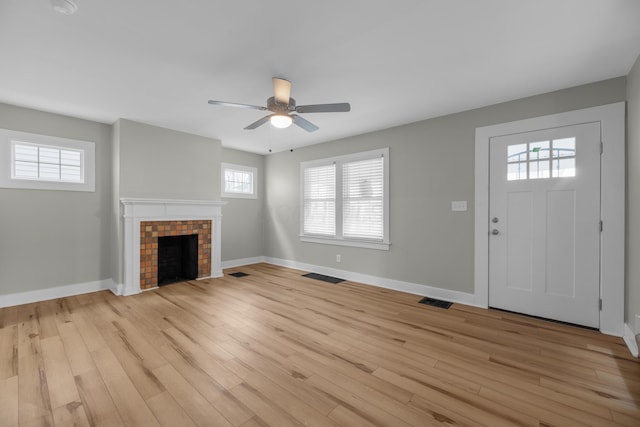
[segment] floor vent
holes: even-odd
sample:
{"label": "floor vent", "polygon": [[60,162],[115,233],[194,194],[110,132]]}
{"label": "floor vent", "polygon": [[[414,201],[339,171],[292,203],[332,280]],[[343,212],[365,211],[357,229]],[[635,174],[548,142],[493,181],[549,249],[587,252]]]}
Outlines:
{"label": "floor vent", "polygon": [[335,284],[345,281],[346,280],[334,277],[333,277],[315,273],[310,273],[306,274],[303,274],[302,276],[314,279],[319,280],[330,283]]}
{"label": "floor vent", "polygon": [[236,273],[232,273],[229,275],[238,278],[248,276],[248,274],[243,272],[234,272]]}
{"label": "floor vent", "polygon": [[418,302],[421,304],[423,304],[436,307],[447,309],[449,309],[453,303],[446,301],[425,297]]}

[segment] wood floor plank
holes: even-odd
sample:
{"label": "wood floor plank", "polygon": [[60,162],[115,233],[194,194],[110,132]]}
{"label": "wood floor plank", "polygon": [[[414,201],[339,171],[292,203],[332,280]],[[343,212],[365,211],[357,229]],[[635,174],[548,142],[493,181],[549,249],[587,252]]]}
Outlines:
{"label": "wood floor plank", "polygon": [[147,404],[157,419],[163,427],[174,427],[178,426],[183,427],[195,427],[195,425],[188,415],[178,404],[169,392],[165,391],[146,400]]}
{"label": "wood floor plank", "polygon": [[225,390],[217,400],[212,404],[232,425],[237,426],[243,425],[254,417],[254,413],[230,392]]}
{"label": "wood floor plank", "polygon": [[80,399],[69,363],[62,341],[59,336],[52,336],[41,340],[42,351],[51,401],[51,407],[54,409],[67,404],[78,401]]}
{"label": "wood floor plank", "polygon": [[89,421],[85,412],[82,402],[78,400],[56,408],[53,411],[54,422],[57,427],[63,426],[86,427],[90,427]]}
{"label": "wood floor plank", "polygon": [[[478,427],[485,426],[479,420],[465,416],[462,411],[458,408],[453,409],[447,405],[443,406],[429,399],[426,399],[418,395],[414,395],[409,405],[425,414],[425,425],[459,426]],[[521,423],[514,425],[523,425]]]}
{"label": "wood floor plank", "polygon": [[571,395],[552,391],[539,385],[539,382],[533,383],[520,381],[513,379],[508,375],[501,374],[499,370],[491,367],[478,367],[474,369],[449,364],[445,362],[438,362],[436,368],[447,374],[463,376],[472,380],[486,388],[490,388],[535,404],[542,407],[548,407],[555,403],[558,410],[564,413],[576,410],[586,418],[594,416],[611,420],[610,410],[606,407],[588,402]]}
{"label": "wood floor plank", "polygon": [[86,371],[74,377],[83,405],[84,410],[90,425],[97,427],[123,426],[124,424],[110,394],[109,393],[97,369],[89,371]]}
{"label": "wood floor plank", "polygon": [[12,326],[17,325],[18,321],[18,306],[12,306],[0,308],[0,329],[5,328]]}
{"label": "wood floor plank", "polygon": [[184,353],[205,372],[213,378],[224,387],[228,389],[239,384],[242,380],[209,355],[204,349],[174,328],[170,328],[163,331],[169,341]]}
{"label": "wood floor plank", "polygon": [[576,417],[577,412],[573,411],[563,411],[560,405],[550,410],[551,405],[546,406],[537,405],[528,400],[520,399],[509,394],[494,390],[487,387],[480,390],[480,396],[492,401],[498,400],[503,402],[508,403],[509,407],[516,411],[538,419],[540,424],[546,425],[579,426],[583,426],[604,427],[614,425],[612,421],[589,414],[581,414],[582,416]]}
{"label": "wood floor plank", "polygon": [[18,325],[17,324],[9,326],[0,329],[0,380],[16,376],[18,373]]}
{"label": "wood floor plank", "polygon": [[85,372],[92,371],[96,369],[93,359],[83,339],[78,331],[74,322],[68,322],[58,326],[58,330],[64,346],[70,366],[74,376]]}
{"label": "wood floor plank", "polygon": [[269,398],[253,388],[244,383],[241,383],[230,391],[237,399],[241,401],[262,420],[268,425],[275,426],[290,427],[303,425],[279,407],[271,402]]}
{"label": "wood floor plank", "polygon": [[253,348],[248,348],[236,343],[228,342],[223,344],[238,357],[242,361],[243,365],[252,368],[243,379],[253,372],[257,371],[274,382],[291,391],[297,396],[321,413],[326,415],[336,407],[337,403],[323,394],[315,391],[304,386],[303,381],[311,375],[311,371],[307,372],[306,375],[297,368],[288,364],[286,359],[282,358],[277,359],[266,357],[258,351]]}
{"label": "wood floor plank", "polygon": [[463,390],[457,390],[442,382],[430,380],[424,376],[416,378],[417,374],[411,377],[404,375],[399,375],[380,367],[375,373],[379,377],[413,391],[416,395],[445,407],[453,407],[452,402],[457,402],[454,411],[460,415],[477,421],[484,425],[499,426],[517,425],[538,426],[538,420],[533,417],[521,414],[508,407],[504,407],[489,400]]}
{"label": "wood floor plank", "polygon": [[273,382],[258,372],[253,372],[245,381],[246,384],[263,395],[267,396],[281,408],[303,425],[308,426],[330,426],[335,424],[321,413],[291,392]]}
{"label": "wood floor plank", "polygon": [[36,304],[30,304],[20,307],[18,314],[20,321],[18,331],[18,382],[19,404],[19,423],[24,424],[32,422],[53,424],[52,411],[46,373],[39,336],[38,324],[35,312]]}
{"label": "wood floor plank", "polygon": [[158,349],[168,361],[172,368],[176,370],[190,385],[194,389],[211,404],[220,398],[226,389],[199,366],[189,354],[182,352],[180,348],[172,345],[163,345]]}
{"label": "wood floor plank", "polygon": [[11,427],[18,426],[19,415],[18,406],[19,401],[18,388],[18,377],[16,376],[11,377],[0,380],[0,426],[7,426]]}
{"label": "wood floor plank", "polygon": [[125,424],[132,427],[139,426],[160,426],[156,419],[142,398],[113,353],[107,348],[91,352],[99,372]]}
{"label": "wood floor plank", "polygon": [[40,333],[40,338],[43,339],[50,337],[57,336],[58,334],[57,326],[55,320],[56,300],[49,300],[35,305],[34,311],[35,317]]}
{"label": "wood floor plank", "polygon": [[[334,285],[300,276],[306,272],[263,263],[227,270],[224,277],[178,283],[123,298],[106,291],[0,309],[0,427],[49,426],[233,426],[257,427],[294,425],[387,426],[640,426],[640,362],[631,356],[623,340],[592,331],[510,313],[455,304],[448,310],[418,304],[418,296],[347,281]],[[242,270],[250,275],[242,278],[229,277],[228,273]]]}
{"label": "wood floor plank", "polygon": [[[340,405],[350,410],[373,424],[385,426],[408,426],[412,425],[387,412],[383,409],[372,399],[355,394],[328,380],[319,375],[314,375],[305,380],[305,383],[325,393],[333,399]],[[407,407],[407,411],[411,408]]]}
{"label": "wood floor plank", "polygon": [[170,365],[166,365],[156,369],[153,372],[160,380],[171,395],[190,417],[197,426],[209,426],[214,425],[222,427],[228,427],[233,425],[225,418],[195,389]]}
{"label": "wood floor plank", "polygon": [[339,405],[331,411],[329,415],[329,418],[335,421],[339,425],[359,427],[371,427],[376,425],[352,411],[348,409],[341,405]]}
{"label": "wood floor plank", "polygon": [[[107,346],[97,327],[91,322],[87,318],[82,312],[75,312],[71,314],[72,322],[81,336],[87,349],[89,352],[98,350]],[[82,310],[87,310],[91,307],[83,307]]]}

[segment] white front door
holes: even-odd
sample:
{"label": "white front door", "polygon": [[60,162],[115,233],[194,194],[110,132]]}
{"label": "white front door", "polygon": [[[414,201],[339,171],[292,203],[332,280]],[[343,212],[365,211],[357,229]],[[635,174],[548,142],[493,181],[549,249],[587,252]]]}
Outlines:
{"label": "white front door", "polygon": [[489,306],[592,327],[599,327],[600,269],[600,123],[596,122],[490,138],[490,143]]}

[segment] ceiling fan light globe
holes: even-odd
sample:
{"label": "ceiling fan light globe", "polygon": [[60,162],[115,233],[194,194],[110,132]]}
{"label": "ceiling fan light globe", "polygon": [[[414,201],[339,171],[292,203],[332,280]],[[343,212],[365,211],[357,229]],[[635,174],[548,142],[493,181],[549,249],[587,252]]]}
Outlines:
{"label": "ceiling fan light globe", "polygon": [[288,115],[276,114],[272,116],[271,115],[270,121],[272,125],[273,126],[281,129],[289,127],[292,123],[293,121],[292,117]]}
{"label": "ceiling fan light globe", "polygon": [[67,15],[71,15],[75,13],[78,8],[77,3],[73,0],[51,0],[51,4],[53,9],[57,12]]}

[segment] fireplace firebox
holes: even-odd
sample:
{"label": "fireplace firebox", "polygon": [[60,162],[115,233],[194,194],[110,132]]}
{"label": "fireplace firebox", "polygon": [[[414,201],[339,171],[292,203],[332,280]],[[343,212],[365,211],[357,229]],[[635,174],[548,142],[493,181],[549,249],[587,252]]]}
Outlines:
{"label": "fireplace firebox", "polygon": [[198,234],[158,237],[158,286],[161,286],[181,281],[197,279],[198,273]]}

